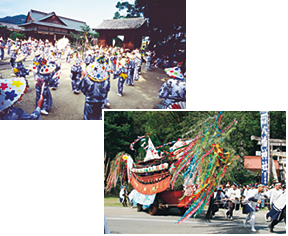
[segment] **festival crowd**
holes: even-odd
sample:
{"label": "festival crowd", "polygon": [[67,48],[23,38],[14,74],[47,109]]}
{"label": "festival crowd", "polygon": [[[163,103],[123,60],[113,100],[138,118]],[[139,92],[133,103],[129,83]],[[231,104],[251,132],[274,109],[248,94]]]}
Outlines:
{"label": "festival crowd", "polygon": [[[175,60],[181,51],[173,55],[172,69],[166,67],[171,64],[164,62],[168,59],[166,55],[156,59],[156,53],[145,49],[137,49],[131,50],[118,47],[87,46],[83,54],[80,51],[80,46],[76,50],[70,43],[68,39],[64,38],[54,42],[54,44],[47,39],[44,41],[35,39],[19,40],[17,37],[15,41],[8,38],[6,42],[0,37],[0,59],[4,60],[5,47],[10,58],[11,72],[11,76],[17,78],[2,78],[0,81],[0,103],[0,119],[40,119],[41,115],[49,115],[49,110],[53,103],[50,89],[57,90],[61,73],[61,65],[60,61],[61,57],[65,55],[65,62],[71,65],[71,89],[74,94],[79,94],[81,91],[85,96],[84,113],[83,118],[86,120],[101,120],[104,107],[110,107],[108,95],[110,88],[110,79],[118,79],[117,88],[117,96],[122,97],[124,93],[124,83],[128,86],[134,86],[139,79],[139,74],[141,74],[141,65],[145,62],[145,71],[151,71],[153,66],[165,69],[165,71],[171,78],[164,83],[159,90],[158,96],[162,101],[163,108],[186,108],[186,92],[185,65],[183,66],[181,61]],[[19,108],[15,108],[14,105],[30,87],[27,77],[32,70],[36,84],[36,94],[35,98],[36,108],[34,112],[30,115]],[[30,68],[25,68],[23,63],[30,54],[34,56],[33,63]],[[38,105],[38,101],[43,96],[43,103]],[[24,85],[19,89],[18,85]]]}
{"label": "festival crowd", "polygon": [[[233,220],[233,214],[234,210],[238,211],[242,208],[242,213],[247,215],[242,225],[247,228],[247,224],[250,220],[251,231],[256,233],[255,225],[256,217],[254,213],[267,206],[269,211],[265,215],[265,220],[270,223],[268,226],[271,233],[274,228],[283,218],[286,225],[286,186],[279,183],[275,183],[268,187],[257,183],[246,185],[239,185],[234,182],[231,186],[229,183],[221,185],[216,188],[216,190],[209,200],[209,206],[204,219],[209,220],[216,217],[215,215],[219,210],[221,208],[226,209],[225,218],[229,220]],[[135,205],[133,199],[135,192],[134,188],[128,195],[127,186],[122,186],[119,193],[120,202],[125,206],[131,205]]]}
{"label": "festival crowd", "polygon": [[255,225],[255,221],[256,219],[255,212],[267,205],[269,211],[265,215],[265,220],[271,222],[268,226],[272,233],[274,226],[284,219],[286,225],[286,186],[279,183],[272,184],[270,187],[262,185],[264,184],[259,184],[239,185],[234,182],[231,186],[228,182],[225,186],[221,185],[216,189],[215,193],[211,196],[208,210],[206,214],[205,219],[215,218],[215,213],[221,208],[228,209],[225,215],[226,219],[233,220],[233,210],[239,210],[242,205],[242,213],[247,215],[246,219],[243,222],[244,228],[250,220],[251,231],[256,232]]}

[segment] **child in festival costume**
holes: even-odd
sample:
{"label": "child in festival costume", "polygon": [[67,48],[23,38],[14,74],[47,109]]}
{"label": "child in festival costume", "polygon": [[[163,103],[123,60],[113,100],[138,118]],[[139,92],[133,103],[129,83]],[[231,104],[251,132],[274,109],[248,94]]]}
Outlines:
{"label": "child in festival costume", "polygon": [[118,86],[117,84],[118,90],[118,91],[117,95],[121,97],[123,96],[123,87],[124,83],[128,76],[129,70],[128,72],[128,67],[129,59],[127,58],[122,58],[119,64],[118,70],[117,71],[113,73],[113,79],[117,79],[115,78],[119,77],[118,82]]}
{"label": "child in festival costume", "polygon": [[[110,91],[110,74],[114,72],[113,71],[111,67],[111,63],[109,63],[111,57],[110,52],[112,53],[110,49],[110,51],[105,53],[104,60],[105,63],[107,68],[109,78],[108,76],[109,87],[108,85],[109,89],[107,95],[107,96],[104,102],[104,106],[109,108],[110,107],[109,98],[108,96]],[[99,58],[98,59],[99,61]]]}
{"label": "child in festival costume", "polygon": [[112,55],[109,59],[111,64],[111,69],[114,73],[116,71],[117,59],[117,53],[115,49],[112,53]]}
{"label": "child in festival costume", "polygon": [[[52,55],[54,54],[50,55],[48,59],[48,63],[51,65],[55,65],[56,67],[55,71],[53,71],[54,74],[53,75],[51,83],[50,82],[51,88],[52,90],[56,90],[58,88],[59,82],[61,70],[61,65],[56,63],[56,56],[54,56]],[[59,76],[54,76],[57,72],[59,75]]]}
{"label": "child in festival costume", "polygon": [[10,51],[12,44],[11,40],[12,39],[8,38],[7,43],[6,45],[8,50],[7,53],[9,55],[10,55]]}
{"label": "child in festival costume", "polygon": [[107,67],[103,58],[100,58],[92,64],[87,67],[87,72],[86,77],[84,72],[82,72],[82,78],[79,84],[80,91],[85,95],[84,116],[84,120],[102,120],[102,110],[104,107],[104,102],[107,96],[110,89],[109,77]]}
{"label": "child in festival costume", "polygon": [[84,63],[86,64],[86,68],[89,64],[91,64],[95,61],[95,57],[93,55],[93,51],[89,49],[86,53],[86,55],[84,59]]}
{"label": "child in festival costume", "polygon": [[28,54],[28,45],[26,40],[25,39],[22,43],[21,49],[22,53],[23,54],[27,56]]}
{"label": "child in festival costume", "polygon": [[82,66],[81,68],[82,61],[81,59],[76,57],[73,64],[71,68],[71,74],[70,76],[71,80],[72,90],[74,94],[79,94],[79,86],[80,80],[82,73]]}
{"label": "child in festival costume", "polygon": [[184,77],[179,67],[175,67],[173,68],[169,68],[165,69],[165,71],[168,75],[172,77],[172,78],[167,81],[163,84],[158,92],[159,97],[160,99],[164,99],[162,102],[164,106],[164,108],[168,108],[171,105],[176,102],[186,102],[186,82]]}
{"label": "child in festival costume", "polygon": [[135,64],[135,55],[131,54],[128,54],[129,59],[128,70],[128,78],[126,80],[126,84],[129,86],[134,86],[134,82],[133,80],[134,76]]}
{"label": "child in festival costume", "polygon": [[34,52],[38,51],[38,41],[36,38],[33,43]]}
{"label": "child in festival costume", "polygon": [[70,63],[71,59],[72,50],[71,49],[70,43],[69,42],[66,48],[66,63]]}
{"label": "child in festival costume", "polygon": [[34,75],[34,80],[37,81],[37,77],[39,76],[39,71],[41,67],[42,61],[43,59],[41,55],[41,50],[40,52],[39,50],[35,52],[35,56],[33,60],[33,64],[32,68]]}
{"label": "child in festival costume", "polygon": [[49,55],[50,44],[47,38],[45,41],[45,54],[47,58]]}
{"label": "child in festival costume", "polygon": [[41,112],[41,114],[48,115],[49,113],[48,114],[49,109],[53,104],[51,93],[49,89],[49,85],[50,87],[52,82],[53,85],[53,80],[56,76],[58,74],[53,73],[56,69],[56,65],[51,64],[47,64],[47,61],[43,60],[42,63],[43,64],[39,72],[39,77],[37,78],[36,89],[36,105],[37,105],[40,98],[41,92],[42,92],[44,100],[43,105]]}
{"label": "child in festival costume", "polygon": [[0,120],[39,120],[41,116],[40,114],[40,110],[43,103],[43,97],[40,98],[37,104],[36,108],[31,115],[28,114],[21,109],[19,108],[14,107],[14,104],[18,101],[22,100],[22,96],[26,89],[26,82],[24,78],[15,78],[13,79],[1,79],[0,82]]}
{"label": "child in festival costume", "polygon": [[14,71],[13,73],[15,62],[17,55],[18,50],[17,50],[15,45],[14,44],[11,48],[10,55],[9,53],[10,59],[10,64],[12,68],[12,74],[10,75],[15,76]]}
{"label": "child in festival costume", "polygon": [[151,52],[147,52],[146,55],[148,55],[144,57],[144,58],[146,62],[146,67],[145,65],[146,71],[151,70],[151,63],[152,57],[151,56]]}
{"label": "child in festival costume", "polygon": [[134,76],[133,80],[136,81],[140,80],[139,79],[139,71],[141,67],[141,59],[142,61],[141,54],[138,52],[140,51],[136,51],[135,59],[135,63]]}
{"label": "child in festival costume", "polygon": [[21,54],[19,55],[17,55],[15,62],[13,71],[17,78],[18,77],[23,77],[26,81],[26,87],[29,88],[29,84],[27,78],[26,80],[26,75],[29,75],[29,69],[25,69],[24,64],[23,66],[23,61],[26,57],[25,55]]}
{"label": "child in festival costume", "polygon": [[0,60],[3,60],[4,59],[4,55],[5,43],[2,37],[0,39]]}

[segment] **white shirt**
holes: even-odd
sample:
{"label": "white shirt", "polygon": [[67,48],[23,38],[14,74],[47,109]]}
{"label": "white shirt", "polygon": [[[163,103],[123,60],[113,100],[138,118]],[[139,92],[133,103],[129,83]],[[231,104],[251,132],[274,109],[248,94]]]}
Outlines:
{"label": "white shirt", "polygon": [[228,198],[228,200],[233,200],[231,201],[235,203],[236,200],[234,199],[236,198],[240,199],[241,193],[240,194],[240,189],[233,190],[232,186],[230,189],[229,188],[226,194]]}
{"label": "white shirt", "polygon": [[277,209],[281,210],[285,207],[286,203],[286,191],[285,189],[283,193],[281,190],[281,193],[277,200],[275,200],[274,204],[276,208],[279,208]]}
{"label": "white shirt", "polygon": [[264,192],[264,196],[265,194],[270,200],[271,196],[271,189],[269,189],[269,190]]}
{"label": "white shirt", "polygon": [[245,189],[243,195],[246,197],[251,189]]}
{"label": "white shirt", "polygon": [[[222,191],[220,194],[220,200],[224,199],[225,197],[225,195]],[[217,192],[215,192],[214,194],[214,198],[216,201]]]}
{"label": "white shirt", "polygon": [[248,199],[253,198],[259,200],[260,200],[262,193],[258,193],[258,189],[253,189],[249,191],[243,202],[244,204],[248,204],[251,208],[255,210],[256,206],[257,206],[257,202],[255,202]]}
{"label": "white shirt", "polygon": [[283,192],[281,189],[277,190],[275,189],[277,188],[274,188],[271,190],[270,201],[271,204],[275,202],[280,196]]}

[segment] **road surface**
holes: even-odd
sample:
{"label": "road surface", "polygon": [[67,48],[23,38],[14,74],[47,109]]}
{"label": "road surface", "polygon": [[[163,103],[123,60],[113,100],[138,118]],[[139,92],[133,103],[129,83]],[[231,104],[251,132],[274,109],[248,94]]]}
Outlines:
{"label": "road surface", "polygon": [[[243,221],[247,215],[242,215],[242,211],[236,211],[234,215],[234,220],[232,221],[225,219],[224,215],[227,210],[221,209],[216,213],[216,217],[209,222],[205,222],[204,218],[206,211],[205,209],[200,215],[195,218],[191,218],[178,225],[174,223],[182,217],[179,210],[175,208],[168,211],[166,210],[160,210],[159,214],[152,216],[147,212],[144,211],[138,212],[136,208],[131,209],[130,207],[108,207],[104,207],[104,212],[110,232],[113,234],[212,234],[253,234],[250,229],[250,224],[248,223],[246,228],[243,227]],[[268,223],[264,221],[264,214],[267,212],[263,210],[256,212],[256,222],[255,227],[257,231],[256,234],[270,234]],[[282,221],[274,228],[274,232],[280,234],[286,234],[285,223]]]}

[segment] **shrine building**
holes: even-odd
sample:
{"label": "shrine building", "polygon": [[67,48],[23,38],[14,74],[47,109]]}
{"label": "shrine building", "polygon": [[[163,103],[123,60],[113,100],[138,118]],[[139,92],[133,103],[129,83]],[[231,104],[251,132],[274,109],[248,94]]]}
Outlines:
{"label": "shrine building", "polygon": [[105,20],[97,27],[93,29],[99,33],[99,45],[106,46],[114,46],[113,43],[114,39],[118,36],[124,37],[123,42],[123,48],[125,49],[127,48],[131,50],[135,48],[140,48],[142,43],[142,37],[146,35],[147,27],[147,22],[145,18],[141,17],[135,18],[129,18],[113,19]]}
{"label": "shrine building", "polygon": [[27,38],[30,37],[33,39],[43,39],[41,40],[47,39],[50,41],[57,40],[65,36],[67,38],[71,39],[70,31],[75,34],[81,30],[80,27],[86,24],[85,22],[60,16],[59,16],[54,12],[49,13],[45,13],[40,11],[31,9],[28,13],[25,23],[18,26],[24,28],[23,32],[24,32]]}

